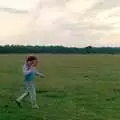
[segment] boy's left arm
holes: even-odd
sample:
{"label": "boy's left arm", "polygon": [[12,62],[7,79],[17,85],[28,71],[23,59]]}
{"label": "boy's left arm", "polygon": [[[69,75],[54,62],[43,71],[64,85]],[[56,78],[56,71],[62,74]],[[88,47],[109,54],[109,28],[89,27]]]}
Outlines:
{"label": "boy's left arm", "polygon": [[42,77],[40,78],[44,78],[44,74],[43,74],[36,70],[36,75]]}

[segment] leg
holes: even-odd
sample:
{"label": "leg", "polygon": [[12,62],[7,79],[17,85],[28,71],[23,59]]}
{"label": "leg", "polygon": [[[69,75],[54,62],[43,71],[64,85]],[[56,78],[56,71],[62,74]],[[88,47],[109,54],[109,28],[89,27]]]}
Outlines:
{"label": "leg", "polygon": [[20,102],[27,96],[28,96],[28,87],[27,83],[25,83],[25,87],[26,91],[19,97],[16,99],[16,102],[19,107],[23,107],[22,106]]}
{"label": "leg", "polygon": [[24,93],[19,97],[17,99],[18,102],[22,102],[20,101],[23,100],[28,94],[27,90],[25,93]]}
{"label": "leg", "polygon": [[39,108],[37,104],[36,97],[36,90],[33,82],[32,84],[31,82],[29,92],[32,106],[34,108]]}
{"label": "leg", "polygon": [[22,100],[28,95],[29,91],[29,83],[27,82],[25,82],[25,92],[16,100],[20,102]]}
{"label": "leg", "polygon": [[20,97],[16,99],[16,102],[19,107],[23,107],[22,106],[20,102],[28,95],[28,92],[24,92],[26,93],[23,93]]}

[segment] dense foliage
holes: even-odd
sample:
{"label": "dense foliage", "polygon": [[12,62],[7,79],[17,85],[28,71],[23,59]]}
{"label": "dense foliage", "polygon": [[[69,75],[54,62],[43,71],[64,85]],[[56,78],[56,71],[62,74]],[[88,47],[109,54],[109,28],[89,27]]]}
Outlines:
{"label": "dense foliage", "polygon": [[9,46],[11,45],[8,45],[4,46],[0,46],[0,53],[76,53],[85,54],[96,53],[111,54],[119,54],[120,52],[120,48],[103,47],[98,48],[90,46],[83,48],[68,47],[58,46],[25,46],[13,45]]}

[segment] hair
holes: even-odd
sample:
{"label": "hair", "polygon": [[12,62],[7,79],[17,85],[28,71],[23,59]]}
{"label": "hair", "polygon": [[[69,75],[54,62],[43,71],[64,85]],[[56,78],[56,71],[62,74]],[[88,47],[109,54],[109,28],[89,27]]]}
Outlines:
{"label": "hair", "polygon": [[37,57],[33,55],[31,55],[27,57],[26,62],[32,61],[36,60],[37,62]]}

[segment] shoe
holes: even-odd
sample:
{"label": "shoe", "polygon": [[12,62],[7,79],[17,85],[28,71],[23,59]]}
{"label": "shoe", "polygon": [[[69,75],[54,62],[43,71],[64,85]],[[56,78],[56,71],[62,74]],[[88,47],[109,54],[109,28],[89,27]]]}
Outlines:
{"label": "shoe", "polygon": [[22,108],[22,107],[21,103],[17,100],[16,101],[16,105],[17,103],[18,107]]}
{"label": "shoe", "polygon": [[32,108],[37,109],[39,109],[39,106],[37,105],[33,105]]}

